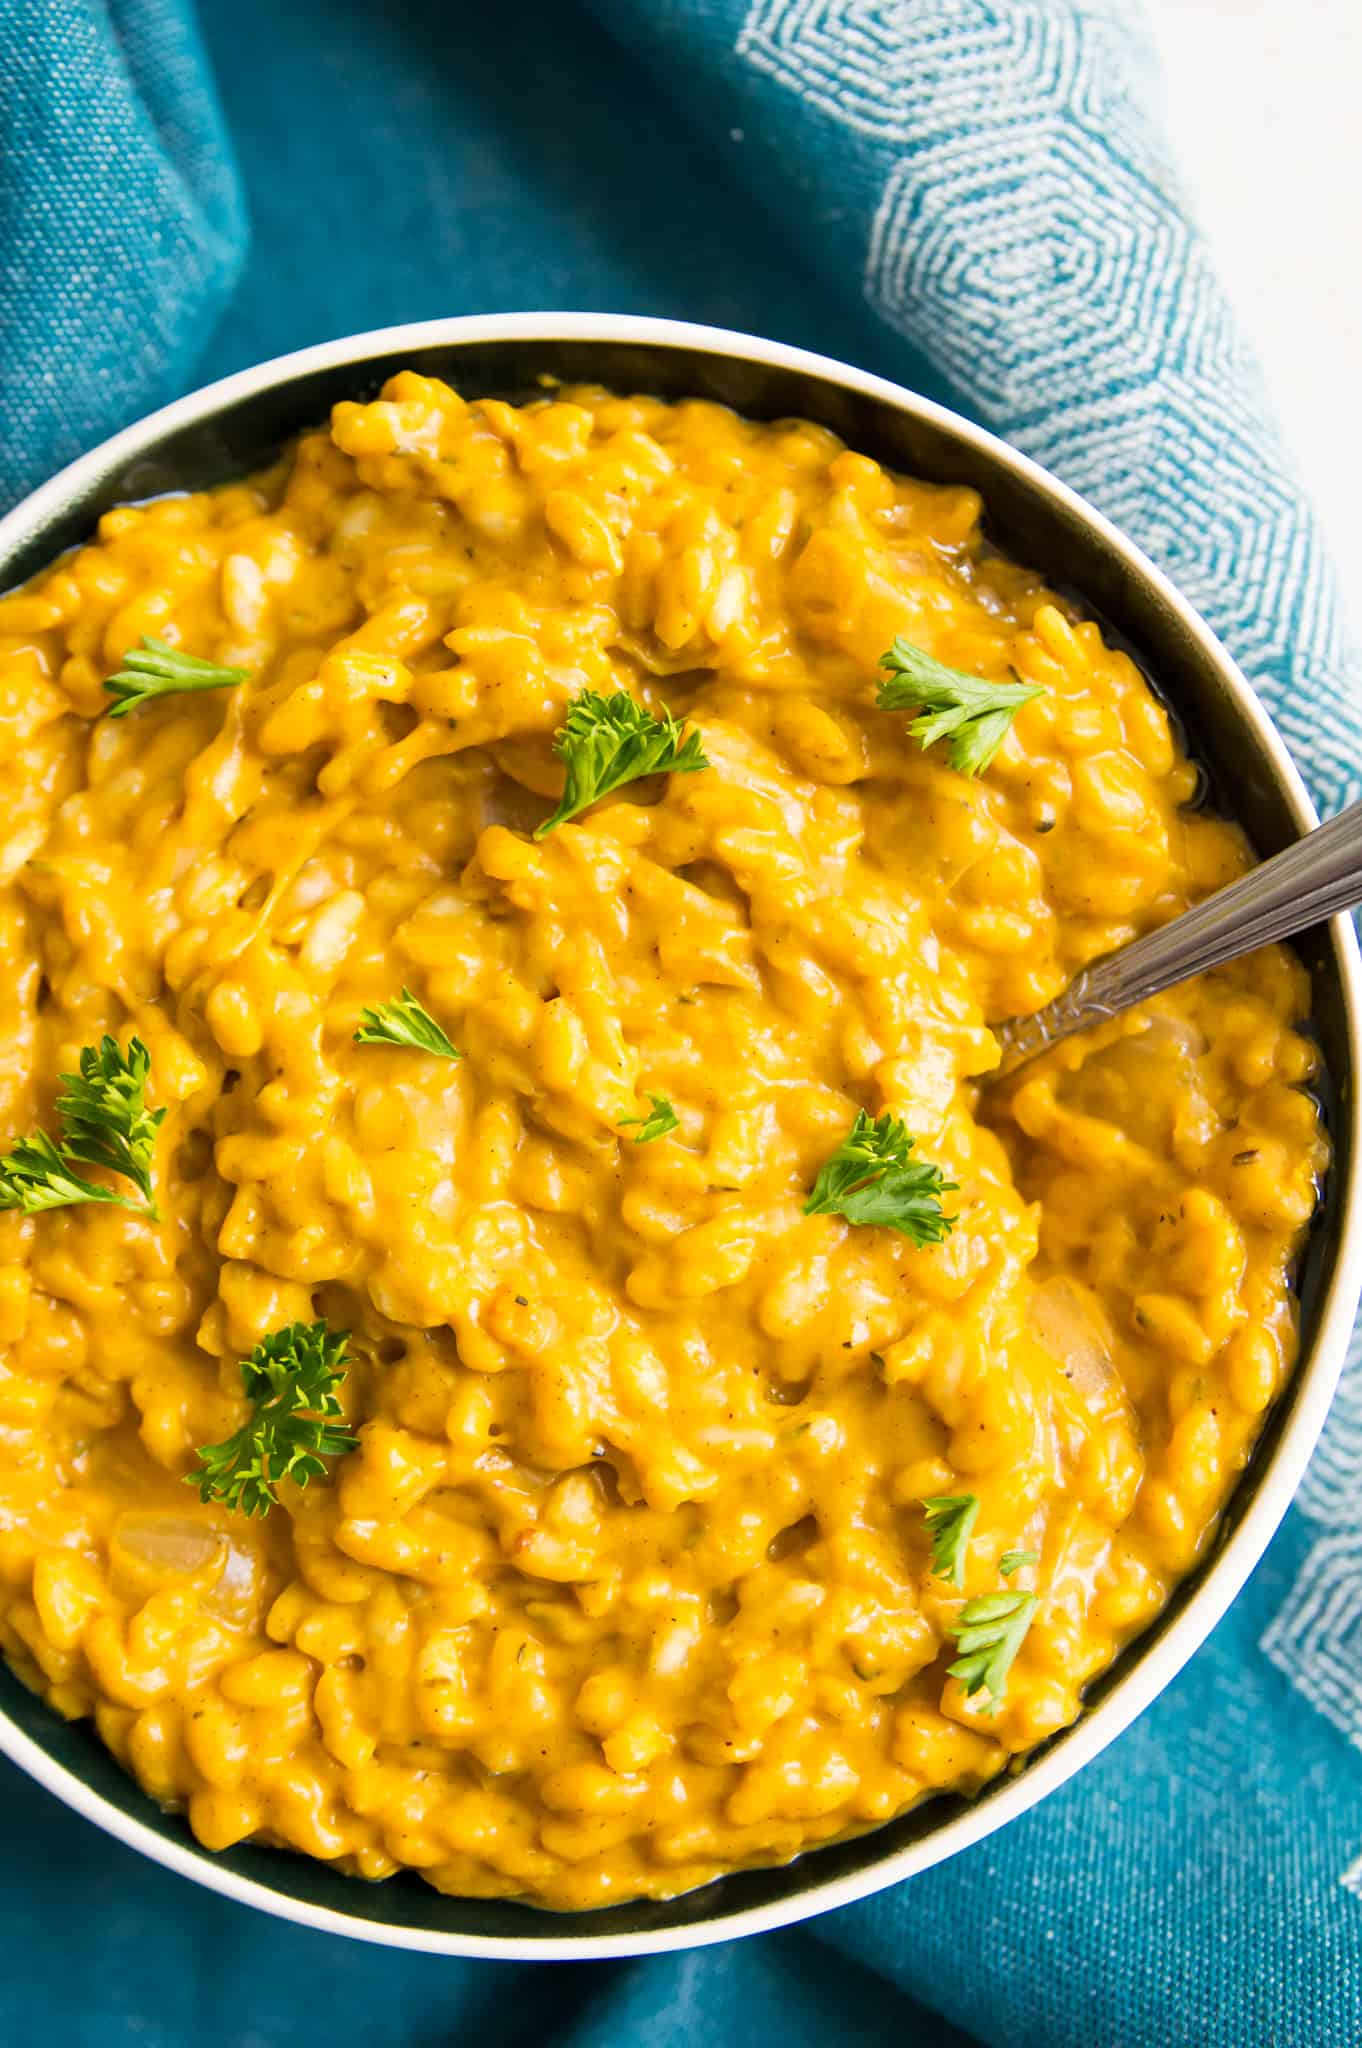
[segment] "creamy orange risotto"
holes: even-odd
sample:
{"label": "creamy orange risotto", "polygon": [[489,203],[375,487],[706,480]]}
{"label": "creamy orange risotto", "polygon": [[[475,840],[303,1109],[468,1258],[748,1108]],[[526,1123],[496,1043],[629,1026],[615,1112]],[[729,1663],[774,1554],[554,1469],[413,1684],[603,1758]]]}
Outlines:
{"label": "creamy orange risotto", "polygon": [[681,1889],[879,1823],[941,1789],[973,1791],[1075,1716],[1090,1682],[1196,1562],[1294,1355],[1290,1269],[1323,1166],[1301,966],[1281,949],[1214,973],[986,1088],[997,1021],[1045,1003],[1089,960],[1169,917],[1248,863],[1238,831],[1188,807],[1197,779],[1135,666],[1030,574],[985,545],[975,495],[900,479],[810,424],[752,425],[717,407],[562,390],[520,409],[405,373],[251,482],[107,514],[96,539],[0,606],[3,823],[0,1329],[0,1639],[14,1668],[64,1716],[87,1716],[144,1787],[215,1849],[257,1836],[377,1879],[409,1865],[443,1890],[578,1908]]}

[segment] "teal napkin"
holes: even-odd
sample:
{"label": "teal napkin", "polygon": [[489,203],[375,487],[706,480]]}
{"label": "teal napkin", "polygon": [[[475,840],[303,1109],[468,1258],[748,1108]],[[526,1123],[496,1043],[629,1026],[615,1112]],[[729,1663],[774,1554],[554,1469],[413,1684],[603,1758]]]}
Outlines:
{"label": "teal napkin", "polygon": [[[1359,792],[1362,686],[1345,648],[1321,546],[1166,156],[1147,44],[1126,0],[563,0],[498,9],[424,0],[204,0],[197,22],[186,0],[10,0],[0,19],[0,386],[5,424],[0,496],[12,499],[95,439],[193,383],[314,339],[432,314],[558,305],[672,314],[779,335],[914,383],[1005,433],[1085,492],[1160,560],[1226,639],[1273,710],[1324,807]],[[1166,1695],[1082,1777],[989,1841],[909,1884],[792,1933],[641,1964],[526,1970],[404,1956],[306,1934],[199,1893],[106,1840],[7,1768],[0,1772],[0,2039],[28,2039],[36,2014],[59,2047],[260,2048],[319,2038],[410,2048],[466,2037],[587,2048],[616,2043],[987,2044],[997,2048],[1350,2048],[1362,2033],[1362,1372],[1351,1372],[1299,1504],[1234,1612]]]}

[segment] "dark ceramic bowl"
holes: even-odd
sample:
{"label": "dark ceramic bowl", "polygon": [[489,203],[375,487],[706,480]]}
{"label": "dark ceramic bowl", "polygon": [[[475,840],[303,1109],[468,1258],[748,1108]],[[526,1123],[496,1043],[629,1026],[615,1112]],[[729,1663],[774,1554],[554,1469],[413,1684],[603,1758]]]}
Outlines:
{"label": "dark ceramic bowl", "polygon": [[[1280,850],[1316,820],[1286,748],[1230,657],[1158,570],[1098,513],[1029,460],[980,429],[903,389],[834,362],[755,338],[671,322],[599,315],[542,314],[456,319],[382,331],[313,348],[234,376],[169,406],[78,460],[0,522],[0,590],[17,584],[90,535],[101,513],[119,503],[214,485],[265,463],[296,433],[321,422],[338,399],[366,399],[403,366],[448,379],[466,396],[532,397],[541,374],[672,397],[705,396],[759,419],[809,417],[902,472],[980,490],[995,543],[1077,599],[1137,661],[1182,724],[1190,750],[1208,771],[1217,807],[1243,824],[1261,856]],[[551,1914],[514,1903],[443,1897],[411,1875],[368,1886],[300,1855],[244,1845],[217,1856],[196,1845],[182,1816],[160,1813],[82,1723],[64,1724],[0,1668],[0,1749],[77,1811],[161,1863],[223,1894],[315,1928],[414,1949],[506,1959],[582,1959],[684,1948],[779,1926],[863,1897],[952,1855],[1034,1804],[1105,1747],[1166,1686],[1230,1605],[1285,1513],[1320,1430],[1343,1362],[1362,1277],[1358,1195],[1359,960],[1350,922],[1340,919],[1297,942],[1313,981],[1313,1021],[1323,1050],[1333,1162],[1302,1265],[1300,1361],[1234,1494],[1212,1553],[1180,1587],[1158,1620],[1091,1686],[1082,1718],[975,1800],[940,1796],[888,1825],[773,1868],[738,1872],[671,1901],[619,1905],[591,1913]]]}

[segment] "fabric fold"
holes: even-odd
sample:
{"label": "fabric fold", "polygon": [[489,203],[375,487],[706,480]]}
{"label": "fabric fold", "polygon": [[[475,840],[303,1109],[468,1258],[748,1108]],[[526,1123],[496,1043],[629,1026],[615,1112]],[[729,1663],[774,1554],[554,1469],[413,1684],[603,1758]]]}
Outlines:
{"label": "fabric fold", "polygon": [[0,272],[5,314],[0,339],[0,409],[6,422],[4,491],[13,500],[91,444],[185,389],[244,265],[249,237],[238,175],[193,15],[175,0],[12,0],[0,20]]}

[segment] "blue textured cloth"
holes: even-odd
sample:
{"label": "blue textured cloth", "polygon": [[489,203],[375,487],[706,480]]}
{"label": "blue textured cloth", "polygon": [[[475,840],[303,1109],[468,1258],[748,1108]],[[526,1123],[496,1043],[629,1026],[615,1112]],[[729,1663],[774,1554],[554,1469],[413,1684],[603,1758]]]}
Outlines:
{"label": "blue textured cloth", "polygon": [[[563,0],[498,9],[431,0],[203,0],[197,25],[185,0],[10,0],[0,18],[0,382],[5,422],[0,494],[11,498],[85,445],[189,384],[316,338],[437,313],[558,305],[676,314],[781,335],[915,383],[1001,430],[1086,492],[1163,562],[1236,651],[1287,733],[1322,805],[1357,793],[1361,692],[1340,640],[1327,568],[1163,149],[1146,47],[1126,0]],[[466,2037],[602,2048],[608,2043],[989,2044],[1008,2048],[1348,2048],[1362,2037],[1362,1374],[1351,1374],[1299,1504],[1235,1611],[1163,1699],[1082,1777],[996,1837],[909,1885],[789,1934],[641,1964],[527,1970],[408,1957],[308,1935],[228,1905],[143,1864],[0,1767],[0,2040],[43,2032],[61,2048],[262,2048],[320,2038],[417,2048]]]}

